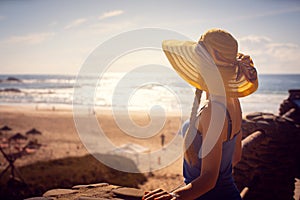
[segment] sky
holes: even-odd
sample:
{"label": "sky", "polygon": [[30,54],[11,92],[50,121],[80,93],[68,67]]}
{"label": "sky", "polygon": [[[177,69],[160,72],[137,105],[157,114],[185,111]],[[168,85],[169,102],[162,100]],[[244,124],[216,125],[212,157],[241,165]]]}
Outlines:
{"label": "sky", "polygon": [[[300,32],[300,0],[262,0],[236,1],[230,0],[226,1],[206,0],[183,1],[169,0],[137,1],[125,0],[120,1],[90,0],[0,0],[0,74],[77,74],[85,61],[93,50],[113,36],[133,30],[152,27],[172,30],[180,33],[197,42],[202,33],[211,28],[220,28],[228,31],[239,41],[239,51],[251,55],[259,73],[266,74],[273,74],[284,73],[293,74],[300,73],[300,42],[299,38]],[[130,69],[130,60],[134,58],[145,60],[150,64],[152,59],[165,64],[165,60],[157,56],[145,56],[147,51],[137,56],[130,56],[124,61],[122,71]]]}

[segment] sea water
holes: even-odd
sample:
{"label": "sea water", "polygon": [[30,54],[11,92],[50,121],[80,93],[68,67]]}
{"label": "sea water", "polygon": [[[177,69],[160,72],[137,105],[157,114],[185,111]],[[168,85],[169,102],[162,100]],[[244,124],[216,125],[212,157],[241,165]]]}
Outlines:
{"label": "sea water", "polygon": [[[0,104],[5,105],[48,105],[50,106],[63,105],[72,107],[72,105],[93,105],[96,109],[100,109],[137,110],[148,110],[156,106],[158,106],[168,111],[177,111],[183,108],[189,109],[193,101],[193,89],[173,76],[167,76],[161,77],[154,73],[146,74],[141,73],[130,77],[127,81],[125,73],[110,72],[102,76],[95,76],[95,75],[80,77],[81,81],[78,81],[77,77],[73,75],[36,75],[32,74],[22,75],[12,75],[6,74],[0,75]],[[259,89],[253,94],[247,97],[240,98],[244,115],[251,112],[268,112],[277,114],[280,105],[284,99],[288,98],[288,89],[300,89],[300,74],[279,74],[269,75],[263,74],[259,76]],[[74,97],[74,92],[77,88],[82,91],[82,95]],[[85,93],[93,93],[93,98],[86,98]]]}

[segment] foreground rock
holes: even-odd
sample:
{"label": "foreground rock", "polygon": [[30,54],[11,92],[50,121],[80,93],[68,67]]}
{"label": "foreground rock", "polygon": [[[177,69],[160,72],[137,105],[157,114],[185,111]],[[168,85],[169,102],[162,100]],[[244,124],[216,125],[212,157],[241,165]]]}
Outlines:
{"label": "foreground rock", "polygon": [[268,113],[254,113],[247,116],[243,123],[243,156],[241,162],[234,168],[234,176],[237,184],[240,190],[248,186],[249,189],[244,199],[253,199],[257,200],[264,199],[270,199],[274,200],[278,199],[293,199],[293,196],[297,196],[299,194],[294,194],[295,188],[295,178],[299,178],[300,174],[300,126],[299,122],[300,110],[298,102],[300,98],[300,90],[290,90],[290,97],[281,104],[279,116]]}
{"label": "foreground rock", "polygon": [[38,200],[36,199],[45,200],[100,200],[110,199],[115,200],[134,200],[141,199],[144,193],[144,191],[137,189],[133,188],[123,187],[112,185],[105,183],[97,183],[99,184],[81,185],[73,186],[73,189],[53,189],[48,191],[44,193],[43,197],[39,197],[29,198],[25,200]]}

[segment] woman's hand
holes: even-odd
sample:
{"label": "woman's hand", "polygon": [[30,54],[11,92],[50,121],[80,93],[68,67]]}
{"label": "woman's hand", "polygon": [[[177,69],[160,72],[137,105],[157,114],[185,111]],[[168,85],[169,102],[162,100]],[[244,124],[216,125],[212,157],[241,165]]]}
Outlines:
{"label": "woman's hand", "polygon": [[173,194],[173,196],[169,193],[162,189],[157,189],[155,190],[154,190],[145,194],[142,199],[143,200],[175,200],[179,198],[176,198]]}

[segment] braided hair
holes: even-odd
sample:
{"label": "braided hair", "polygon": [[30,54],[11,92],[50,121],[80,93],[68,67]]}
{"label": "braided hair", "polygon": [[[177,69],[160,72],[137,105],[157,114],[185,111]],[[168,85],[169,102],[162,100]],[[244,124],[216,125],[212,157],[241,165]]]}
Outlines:
{"label": "braided hair", "polygon": [[190,120],[189,128],[188,129],[186,135],[185,133],[184,146],[184,155],[187,162],[192,165],[196,163],[197,157],[196,151],[195,149],[193,144],[192,146],[193,141],[196,136],[197,132],[197,128],[195,128],[195,124],[197,119],[197,114],[201,98],[202,94],[202,90],[196,88],[193,105],[189,120]]}

